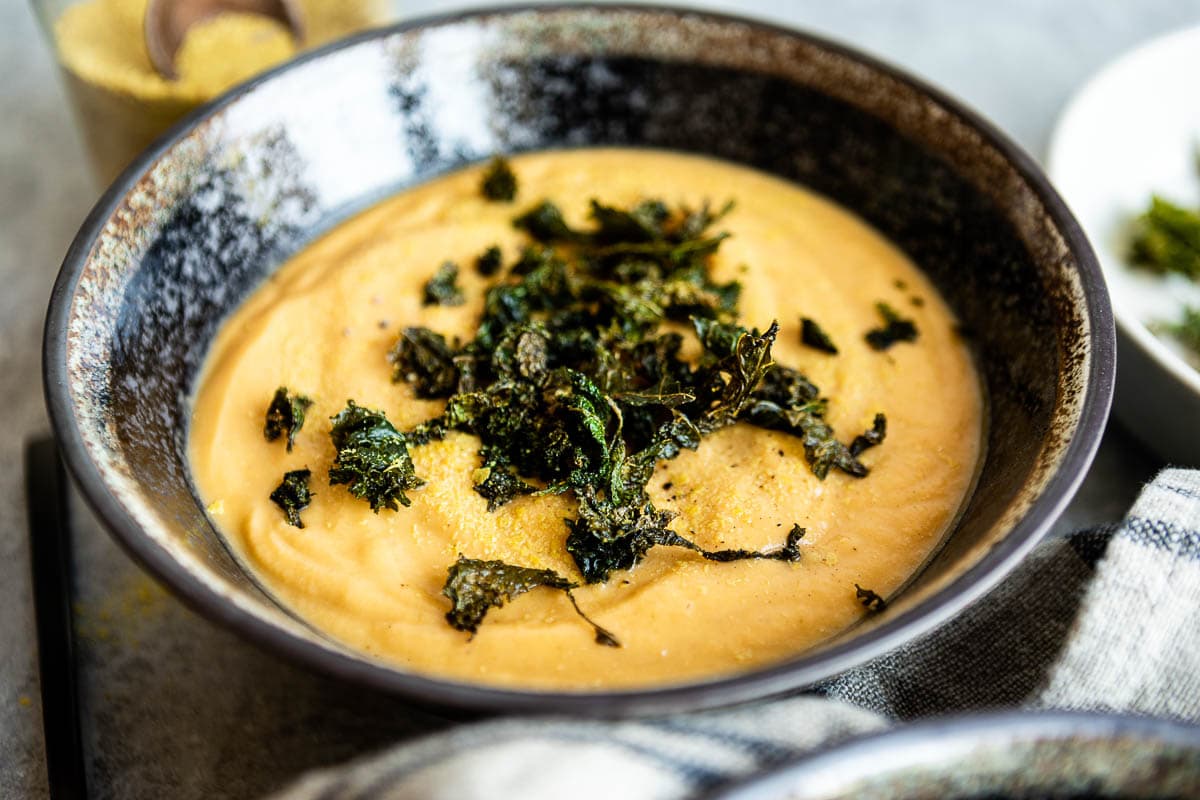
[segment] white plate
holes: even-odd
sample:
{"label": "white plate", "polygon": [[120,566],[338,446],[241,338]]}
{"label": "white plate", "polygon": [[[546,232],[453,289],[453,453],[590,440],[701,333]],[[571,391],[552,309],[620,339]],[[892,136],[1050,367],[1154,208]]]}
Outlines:
{"label": "white plate", "polygon": [[1200,359],[1173,340],[1151,332],[1156,323],[1178,321],[1185,303],[1200,307],[1200,286],[1179,276],[1160,277],[1130,268],[1127,259],[1130,221],[1146,208],[1154,192],[1189,207],[1200,206],[1200,30],[1199,26],[1156,39],[1123,56],[1089,81],[1074,97],[1056,124],[1047,159],[1047,172],[1075,214],[1095,248],[1109,287],[1119,334],[1115,414],[1165,457],[1180,464],[1200,465]]}

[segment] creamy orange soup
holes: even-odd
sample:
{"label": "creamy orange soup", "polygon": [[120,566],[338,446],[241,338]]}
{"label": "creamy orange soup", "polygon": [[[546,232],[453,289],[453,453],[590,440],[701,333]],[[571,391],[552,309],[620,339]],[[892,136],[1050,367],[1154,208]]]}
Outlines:
{"label": "creamy orange soup", "polygon": [[[213,519],[241,560],[279,600],[329,636],[386,662],[429,675],[507,686],[574,690],[659,685],[735,673],[797,655],[851,626],[866,613],[855,594],[855,583],[886,596],[905,583],[937,546],[967,496],[980,454],[983,407],[980,383],[950,311],[928,280],[905,255],[856,216],[800,186],[746,168],[700,157],[644,150],[590,149],[529,154],[512,160],[521,185],[516,204],[489,203],[479,195],[480,168],[463,170],[393,197],[337,227],[293,258],[232,315],[215,342],[194,403],[189,446],[194,479]],[[445,402],[416,399],[410,385],[392,382],[387,355],[402,327],[421,326],[468,341],[474,334],[488,280],[469,267],[484,248],[498,242],[509,264],[527,239],[510,224],[515,213],[546,197],[557,201],[572,224],[584,225],[590,197],[620,206],[655,196],[669,203],[736,200],[736,208],[718,227],[732,234],[715,256],[714,277],[743,282],[740,319],[748,326],[782,325],[773,357],[806,373],[830,400],[827,418],[844,442],[870,426],[877,411],[888,415],[888,438],[860,457],[871,473],[862,480],[834,471],[823,481],[812,475],[798,438],[738,423],[705,439],[699,449],[662,464],[647,488],[656,506],[679,513],[670,527],[707,548],[776,548],[795,522],[807,529],[800,562],[748,561],[716,564],[680,548],[656,547],[636,568],[574,592],[581,608],[620,639],[621,648],[601,647],[562,593],[538,588],[489,614],[474,638],[448,626],[442,586],[458,554],[580,575],[563,543],[576,504],[569,495],[517,498],[493,512],[472,488],[480,441],[465,433],[410,450],[418,475],[427,481],[407,508],[378,512],[326,478],[334,456],[329,421],[350,399],[385,412],[400,431],[437,415]],[[279,385],[315,400],[292,452],[263,438],[264,409]],[[268,496],[286,470],[312,469],[313,502],[303,513],[305,528],[292,527]],[[879,353],[864,342],[864,332],[880,325],[876,302],[885,301],[916,322],[920,338]],[[459,262],[466,305],[423,306],[422,286],[447,258]],[[815,317],[841,350],[833,357],[800,344],[799,316]]]}

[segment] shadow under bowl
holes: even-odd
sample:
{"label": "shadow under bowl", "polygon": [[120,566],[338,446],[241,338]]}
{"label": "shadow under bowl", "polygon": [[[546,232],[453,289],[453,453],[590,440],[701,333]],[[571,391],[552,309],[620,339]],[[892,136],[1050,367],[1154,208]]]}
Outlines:
{"label": "shadow under bowl", "polygon": [[[50,302],[44,357],[47,402],[66,461],[100,518],[135,558],[202,614],[295,661],[427,704],[485,711],[621,714],[687,709],[741,701],[808,686],[910,640],[946,619],[998,582],[1033,547],[1074,493],[1098,445],[1109,407],[1113,377],[1113,322],[1095,259],[1079,228],[1033,162],[993,128],[956,102],[871,58],[805,34],[725,16],[655,8],[537,7],[475,12],[408,23],[313,53],[235,90],[182,123],[130,166],[95,207],[68,253]],[[615,692],[569,693],[498,689],[407,673],[340,646],[275,604],[237,564],[196,498],[185,453],[189,400],[210,344],[220,324],[270,272],[317,235],[364,207],[399,190],[491,154],[588,145],[654,147],[711,155],[795,180],[854,211],[898,245],[930,276],[959,317],[975,351],[989,403],[986,452],[974,493],[942,549],[882,615],[814,651],[768,668],[686,685]]]}

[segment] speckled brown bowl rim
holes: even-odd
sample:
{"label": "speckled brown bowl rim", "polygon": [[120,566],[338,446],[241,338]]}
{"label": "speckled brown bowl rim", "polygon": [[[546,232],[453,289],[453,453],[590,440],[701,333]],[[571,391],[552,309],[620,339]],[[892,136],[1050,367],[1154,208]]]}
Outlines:
{"label": "speckled brown bowl rim", "polygon": [[[1115,330],[1108,296],[1096,258],[1080,227],[1033,159],[985,120],[939,90],[869,56],[817,36],[754,19],[677,7],[646,5],[531,5],[471,9],[420,18],[359,34],[311,52],[259,76],[188,115],[139,156],[112,184],[86,219],[66,255],[51,296],[45,330],[43,368],[47,406],[65,460],[85,498],[127,553],[201,615],[292,661],[362,686],[403,695],[424,706],[502,713],[551,713],[610,716],[692,710],[758,699],[808,687],[906,643],[942,623],[996,585],[1036,545],[1075,494],[1097,450],[1111,404],[1115,369]],[[1076,260],[1089,323],[1087,393],[1074,436],[1053,476],[1011,531],[978,562],[930,598],[850,640],[759,670],[700,682],[643,689],[591,692],[527,691],[462,683],[404,672],[383,664],[319,646],[268,623],[220,596],[150,539],[110,492],[103,471],[89,457],[73,412],[66,359],[69,308],[78,279],[106,220],[159,157],[203,119],[282,71],[371,39],[485,15],[509,15],[551,10],[597,13],[639,11],[678,17],[695,16],[719,23],[741,25],[796,39],[867,66],[924,94],[978,132],[982,140],[1002,155],[1036,194]]]}
{"label": "speckled brown bowl rim", "polygon": [[[889,774],[912,782],[911,769],[946,774],[961,769],[969,773],[971,764],[935,766],[916,757],[906,762],[914,752],[936,756],[947,741],[979,746],[1082,740],[1130,739],[1193,751],[1200,757],[1200,726],[1177,721],[1129,714],[1045,710],[1041,711],[1016,711],[950,715],[859,736],[786,762],[751,777],[729,783],[704,796],[704,800],[784,800],[791,797],[790,788],[832,782],[831,791],[843,795],[855,781],[871,778],[886,779]],[[912,786],[914,796],[924,796],[920,784]],[[1070,772],[1055,776],[1070,781]],[[984,796],[997,796],[994,789]]]}

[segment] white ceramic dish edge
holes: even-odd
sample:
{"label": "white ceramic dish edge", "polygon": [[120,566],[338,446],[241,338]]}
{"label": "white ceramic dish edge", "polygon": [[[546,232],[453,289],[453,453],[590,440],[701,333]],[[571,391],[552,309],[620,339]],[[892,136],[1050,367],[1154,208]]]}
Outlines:
{"label": "white ceramic dish edge", "polygon": [[1195,161],[1200,150],[1200,101],[1188,102],[1194,96],[1194,76],[1200,72],[1200,25],[1154,39],[1119,57],[1087,81],[1066,106],[1053,132],[1046,160],[1046,170],[1093,243],[1110,289],[1119,335],[1115,414],[1165,458],[1178,463],[1200,466],[1200,424],[1187,424],[1200,418],[1200,360],[1192,359],[1181,346],[1152,332],[1151,324],[1177,319],[1185,303],[1200,307],[1200,286],[1179,277],[1165,279],[1130,269],[1124,256],[1129,221],[1147,206],[1151,193],[1159,193],[1185,205],[1200,205],[1200,172]]}

